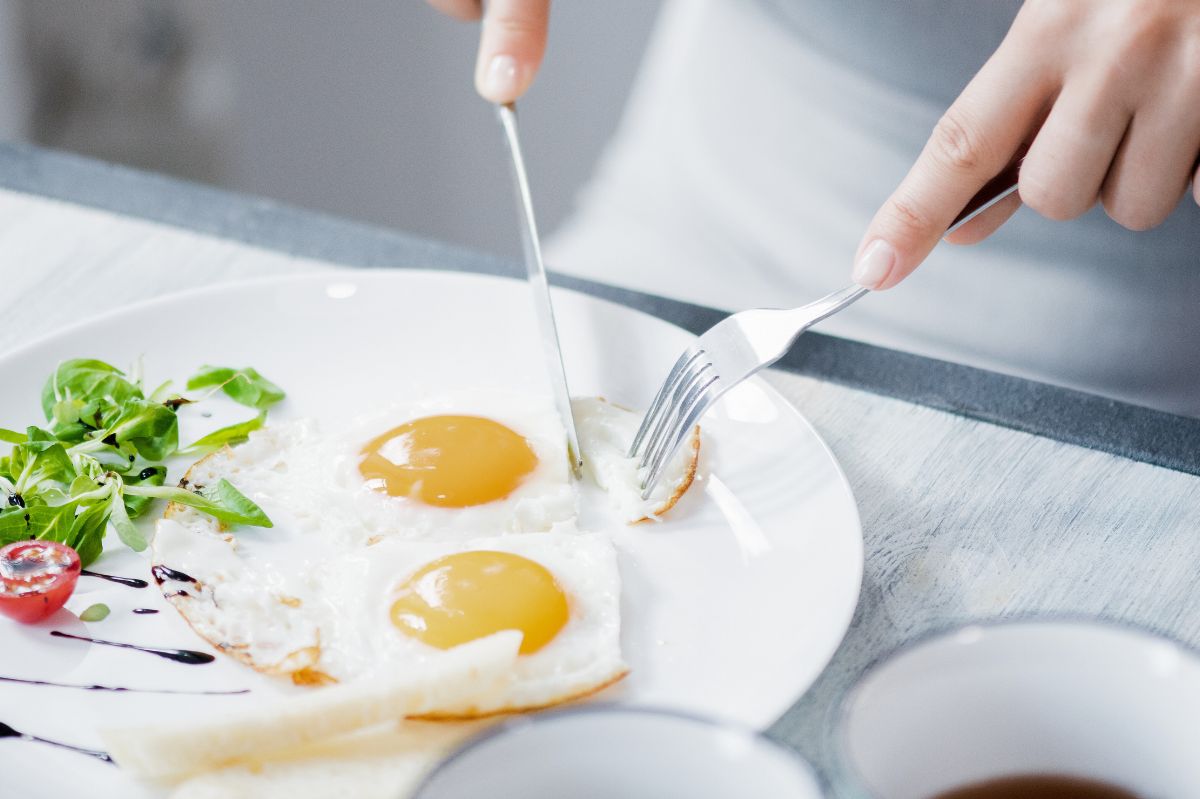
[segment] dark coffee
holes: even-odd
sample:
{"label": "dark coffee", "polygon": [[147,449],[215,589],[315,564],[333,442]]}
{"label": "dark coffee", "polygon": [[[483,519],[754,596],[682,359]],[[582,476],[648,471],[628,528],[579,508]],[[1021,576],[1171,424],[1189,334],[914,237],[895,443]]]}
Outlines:
{"label": "dark coffee", "polygon": [[1023,775],[996,779],[970,785],[939,794],[933,799],[1140,799],[1137,795],[1125,789],[1092,780],[1075,777],[1048,775]]}

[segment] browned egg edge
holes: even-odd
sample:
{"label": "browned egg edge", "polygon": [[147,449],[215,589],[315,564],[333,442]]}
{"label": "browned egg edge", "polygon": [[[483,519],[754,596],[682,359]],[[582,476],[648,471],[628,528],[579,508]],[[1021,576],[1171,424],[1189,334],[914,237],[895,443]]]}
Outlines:
{"label": "browned egg edge", "polygon": [[[701,441],[701,427],[697,424],[693,429],[688,444],[692,453],[683,479],[673,494],[666,499],[662,504],[648,515],[627,524],[634,525],[657,520],[674,507],[679,500],[689,489],[693,483],[697,473]],[[598,396],[594,399],[619,409],[633,413],[637,412],[620,404],[609,400],[602,396]]]}

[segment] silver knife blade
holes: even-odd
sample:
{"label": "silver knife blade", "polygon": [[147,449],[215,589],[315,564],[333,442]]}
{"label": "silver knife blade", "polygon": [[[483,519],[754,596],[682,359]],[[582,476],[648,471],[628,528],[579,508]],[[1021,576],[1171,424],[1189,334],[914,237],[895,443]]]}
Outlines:
{"label": "silver knife blade", "polygon": [[518,135],[515,104],[497,105],[498,116],[504,131],[509,152],[515,191],[521,224],[524,259],[543,346],[545,364],[554,391],[556,405],[566,430],[569,459],[573,473],[578,477],[582,466],[582,460],[570,402],[570,396],[546,273],[543,261],[525,166]]}

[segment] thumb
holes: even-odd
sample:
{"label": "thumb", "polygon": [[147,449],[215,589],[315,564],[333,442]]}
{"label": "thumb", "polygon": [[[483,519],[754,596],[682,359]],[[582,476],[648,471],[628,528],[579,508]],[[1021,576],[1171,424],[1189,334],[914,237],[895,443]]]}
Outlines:
{"label": "thumb", "polygon": [[486,99],[496,103],[514,102],[528,89],[541,63],[545,49],[549,20],[550,0],[490,0],[486,4],[475,76],[476,90]]}

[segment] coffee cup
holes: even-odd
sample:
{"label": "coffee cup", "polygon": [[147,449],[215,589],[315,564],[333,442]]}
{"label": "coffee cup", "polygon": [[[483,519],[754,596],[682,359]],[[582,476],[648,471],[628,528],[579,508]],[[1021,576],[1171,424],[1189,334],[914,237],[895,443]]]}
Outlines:
{"label": "coffee cup", "polygon": [[869,669],[843,702],[838,735],[842,771],[862,795],[876,799],[931,799],[954,789],[1014,775],[1072,775],[1122,788],[1145,799],[1185,799],[1200,796],[1200,659],[1192,650],[1146,631],[1119,624],[1048,619],[972,625],[910,645]]}
{"label": "coffee cup", "polygon": [[591,706],[521,717],[505,723],[468,744],[434,770],[416,792],[413,799],[458,799],[477,796],[501,799],[660,799],[674,797],[693,799],[822,799],[821,787],[811,769],[795,753],[747,728],[667,711],[615,706]]}

